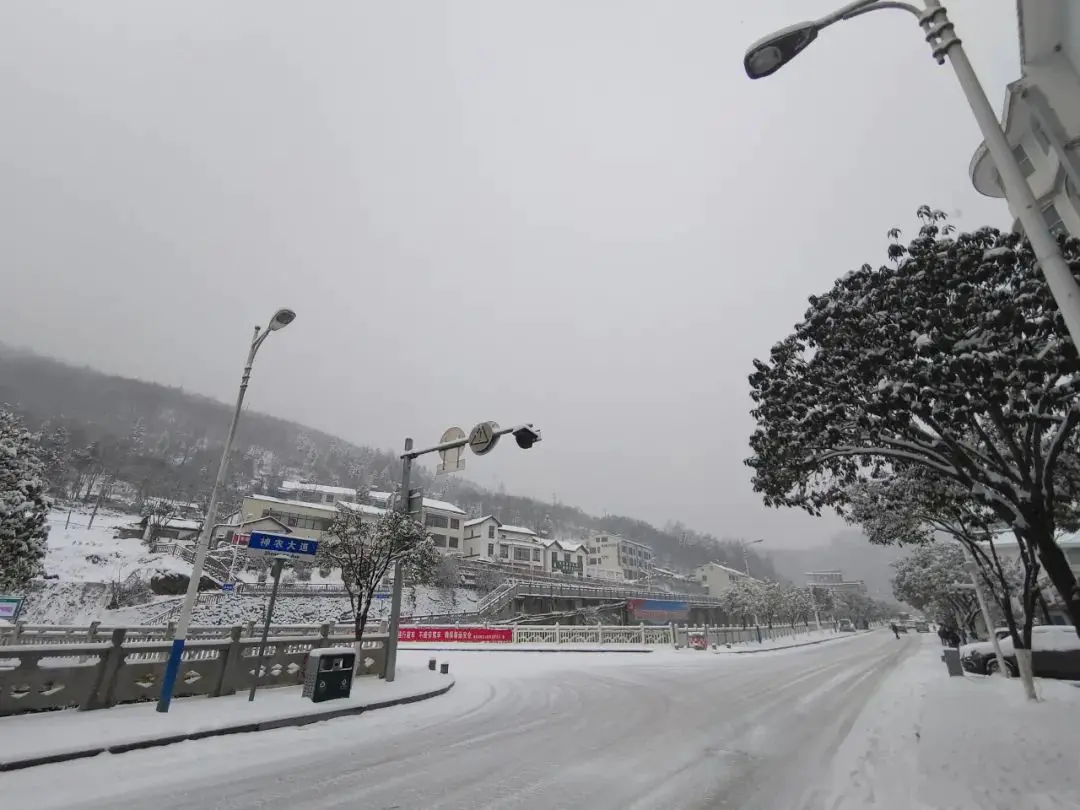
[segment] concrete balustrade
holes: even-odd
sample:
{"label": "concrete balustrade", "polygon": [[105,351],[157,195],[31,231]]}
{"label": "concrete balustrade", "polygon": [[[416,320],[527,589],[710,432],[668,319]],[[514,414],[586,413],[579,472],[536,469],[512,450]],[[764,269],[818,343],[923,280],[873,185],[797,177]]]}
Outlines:
{"label": "concrete balustrade", "polygon": [[[8,644],[0,647],[0,716],[71,707],[87,710],[106,708],[122,703],[157,700],[171,642],[163,628],[113,628],[105,640],[73,640],[74,628],[56,628],[54,633],[27,634],[35,640],[28,644]],[[249,689],[253,680],[259,641],[240,626],[214,629],[217,637],[189,634],[174,694],[178,697],[197,696],[220,697]],[[352,642],[334,635],[330,625],[323,624],[311,632],[271,634],[266,649],[259,686],[267,687],[302,684],[306,656],[310,650]],[[386,634],[364,636],[356,676],[380,676],[385,669]],[[68,643],[44,641],[51,636],[53,641],[66,636]],[[149,629],[161,638],[147,639]]]}

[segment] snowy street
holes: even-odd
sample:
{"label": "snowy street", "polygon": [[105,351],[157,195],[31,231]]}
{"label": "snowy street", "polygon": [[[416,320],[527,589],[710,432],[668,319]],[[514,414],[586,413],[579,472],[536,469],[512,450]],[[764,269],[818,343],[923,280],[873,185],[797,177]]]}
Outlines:
{"label": "snowy street", "polygon": [[[671,650],[647,655],[574,655],[441,652],[438,660],[449,660],[458,685],[447,695],[430,701],[306,727],[213,739],[14,772],[2,777],[5,797],[15,805],[25,801],[37,807],[124,808],[128,810],[337,808],[358,807],[414,809],[581,808],[608,810],[738,807],[742,810],[809,807],[825,800],[832,757],[865,703],[905,658],[933,639],[874,632],[805,648],[742,656]],[[424,663],[428,654],[405,651],[401,658],[413,665]]]}

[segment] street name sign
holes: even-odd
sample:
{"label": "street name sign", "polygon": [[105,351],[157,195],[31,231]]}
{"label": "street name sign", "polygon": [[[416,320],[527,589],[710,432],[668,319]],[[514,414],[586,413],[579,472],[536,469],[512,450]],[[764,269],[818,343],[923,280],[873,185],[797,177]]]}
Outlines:
{"label": "street name sign", "polygon": [[250,535],[248,546],[249,553],[265,553],[275,555],[283,554],[303,559],[313,559],[318,549],[319,542],[313,539],[256,531],[252,531]]}

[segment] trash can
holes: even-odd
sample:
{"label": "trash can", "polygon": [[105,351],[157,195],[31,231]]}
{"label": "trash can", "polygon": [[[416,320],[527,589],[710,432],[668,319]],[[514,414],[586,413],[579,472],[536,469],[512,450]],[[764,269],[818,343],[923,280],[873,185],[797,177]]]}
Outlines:
{"label": "trash can", "polygon": [[946,664],[949,676],[952,677],[964,675],[959,649],[948,647],[943,650],[941,658]]}
{"label": "trash can", "polygon": [[355,666],[355,653],[353,649],[345,647],[315,649],[309,653],[306,669],[302,697],[309,698],[313,702],[317,702],[350,697],[351,688]]}

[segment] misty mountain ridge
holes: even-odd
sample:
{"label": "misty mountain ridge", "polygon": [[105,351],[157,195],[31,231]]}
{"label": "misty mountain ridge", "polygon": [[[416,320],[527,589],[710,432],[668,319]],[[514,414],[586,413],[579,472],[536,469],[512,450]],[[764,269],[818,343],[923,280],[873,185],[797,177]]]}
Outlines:
{"label": "misty mountain ridge", "polygon": [[[155,478],[156,495],[169,495],[168,487],[183,490],[184,497],[196,500],[195,490],[207,490],[216,471],[233,406],[175,387],[103,373],[0,344],[0,402],[20,414],[31,428],[45,432],[62,425],[73,449],[93,443],[138,447],[140,476],[148,465],[167,468]],[[401,472],[397,453],[359,445],[298,423],[245,409],[230,461],[232,495],[273,491],[285,479],[367,489],[393,490]],[[592,530],[615,533],[652,545],[658,566],[685,570],[711,560],[742,570],[745,564],[740,540],[720,539],[673,521],[659,529],[645,521],[622,515],[593,516],[574,506],[492,491],[460,476],[434,476],[429,468],[414,466],[414,481],[430,496],[454,502],[475,517],[491,513],[505,523],[526,526],[549,538],[579,539]],[[780,577],[802,584],[805,571],[840,568],[849,579],[865,579],[873,596],[888,596],[892,550],[874,548],[856,532],[838,536],[830,546],[801,550],[772,550],[767,556],[751,546],[746,552],[753,576]]]}

